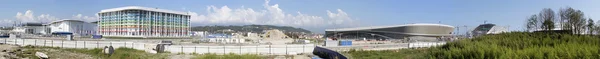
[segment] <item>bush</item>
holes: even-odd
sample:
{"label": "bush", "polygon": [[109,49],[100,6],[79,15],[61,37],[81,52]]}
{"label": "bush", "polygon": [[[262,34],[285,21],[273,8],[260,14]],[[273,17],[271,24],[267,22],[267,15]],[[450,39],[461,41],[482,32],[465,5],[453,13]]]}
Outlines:
{"label": "bush", "polygon": [[571,34],[549,33],[536,33],[514,32],[509,33],[500,34],[492,35],[487,35],[469,39],[465,39],[448,43],[444,45],[430,48],[422,49],[403,49],[395,50],[373,51],[352,50],[348,52],[345,52],[346,56],[356,59],[422,59],[426,58],[435,59],[591,59],[600,58],[600,39],[598,36],[590,35],[575,35]]}
{"label": "bush", "polygon": [[450,42],[440,47],[432,48],[431,49],[432,52],[428,55],[432,58],[441,59],[507,59],[505,58],[514,59],[529,59],[533,58],[538,59],[581,59],[600,58],[600,46],[600,38],[595,36],[585,35],[559,34],[560,33],[533,33],[513,32],[509,33],[494,35],[488,35],[471,39],[456,41],[458,42]]}
{"label": "bush", "polygon": [[356,59],[424,59],[425,57],[424,55],[429,52],[428,51],[427,49],[407,49],[391,50],[373,51],[359,50],[355,50],[353,49],[347,52],[343,52],[344,55],[349,58]]}

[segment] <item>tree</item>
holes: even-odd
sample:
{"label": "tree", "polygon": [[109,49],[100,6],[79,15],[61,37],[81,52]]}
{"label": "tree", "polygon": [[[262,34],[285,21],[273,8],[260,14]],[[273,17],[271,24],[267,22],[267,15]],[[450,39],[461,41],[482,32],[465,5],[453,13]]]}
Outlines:
{"label": "tree", "polygon": [[597,29],[593,26],[595,25],[593,20],[591,18],[587,18],[589,19],[587,23],[588,23],[586,27],[587,27],[588,34],[593,34],[594,33],[594,29]]}
{"label": "tree", "polygon": [[526,26],[527,30],[525,31],[529,31],[537,29],[538,25],[537,15],[533,15],[528,18]]}
{"label": "tree", "polygon": [[544,25],[540,28],[543,28],[545,30],[552,30],[554,27],[555,29],[554,22],[550,20],[544,20],[542,25]]}
{"label": "tree", "polygon": [[553,10],[552,12],[552,9],[548,8],[544,8],[540,13],[538,16],[541,18],[539,19],[543,21],[541,22],[542,24],[541,28],[545,30],[551,30],[555,28],[554,23],[555,18],[555,14]]}
{"label": "tree", "polygon": [[562,23],[560,24],[564,25],[561,27],[564,29],[568,29],[572,30],[573,33],[581,33],[585,27],[586,26],[585,22],[586,23],[583,12],[579,11],[581,10],[576,10],[570,7],[566,7],[568,8],[561,9],[560,14],[561,19]]}
{"label": "tree", "polygon": [[598,34],[599,32],[600,34],[600,22],[598,22],[598,24],[597,22],[595,26],[592,27],[594,27],[593,31]]}

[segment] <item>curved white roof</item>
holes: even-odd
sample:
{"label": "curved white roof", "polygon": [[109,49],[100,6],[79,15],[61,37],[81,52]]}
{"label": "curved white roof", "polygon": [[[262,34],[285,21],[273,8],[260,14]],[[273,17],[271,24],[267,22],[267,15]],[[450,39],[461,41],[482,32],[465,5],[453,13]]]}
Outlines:
{"label": "curved white roof", "polygon": [[324,31],[350,31],[365,30],[373,29],[386,28],[396,27],[411,26],[441,26],[454,28],[454,26],[446,25],[442,24],[438,24],[422,23],[418,23],[416,24],[408,24],[402,25],[386,26],[376,26],[364,27],[348,28],[332,29],[327,29]]}
{"label": "curved white roof", "polygon": [[151,11],[160,12],[169,13],[178,14],[185,15],[189,15],[188,13],[184,12],[175,11],[162,9],[154,8],[143,7],[137,6],[128,6],[124,7],[114,8],[101,10],[99,13],[111,12],[125,10],[142,10]]}
{"label": "curved white roof", "polygon": [[61,20],[53,21],[47,24],[59,23],[58,22],[71,21],[80,22],[84,22],[85,24],[85,21],[79,20],[65,19]]}

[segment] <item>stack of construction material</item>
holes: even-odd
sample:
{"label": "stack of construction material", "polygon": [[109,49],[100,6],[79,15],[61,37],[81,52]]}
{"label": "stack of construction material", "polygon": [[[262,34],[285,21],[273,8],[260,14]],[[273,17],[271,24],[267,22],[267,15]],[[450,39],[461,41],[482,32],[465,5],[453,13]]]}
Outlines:
{"label": "stack of construction material", "polygon": [[335,40],[325,40],[325,46],[338,46],[339,44],[339,42]]}

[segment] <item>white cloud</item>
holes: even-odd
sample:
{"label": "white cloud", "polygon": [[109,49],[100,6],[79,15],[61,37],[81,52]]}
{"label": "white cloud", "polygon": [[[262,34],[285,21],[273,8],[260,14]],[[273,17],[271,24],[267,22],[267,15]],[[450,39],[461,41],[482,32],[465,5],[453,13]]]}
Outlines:
{"label": "white cloud", "polygon": [[72,15],[74,16],[70,19],[79,20],[86,21],[87,22],[91,22],[98,21],[98,17],[96,16],[83,16],[82,14],[78,14],[76,15]]}
{"label": "white cloud", "polygon": [[83,17],[82,14],[76,14],[78,15],[72,15],[74,16],[70,19],[81,19]]}
{"label": "white cloud", "polygon": [[[34,12],[32,10],[28,10],[24,13],[20,12],[17,12],[16,17],[15,15],[16,19],[17,20],[8,20],[14,22],[27,23],[31,22],[36,23],[46,23],[58,20],[64,19],[68,19],[70,18],[60,18],[53,16],[49,14],[41,14],[38,16],[34,16]],[[98,19],[97,15],[93,16],[85,16],[81,14],[78,14],[74,15],[69,19],[81,20],[88,22],[97,21]],[[6,21],[4,20],[0,20],[1,21]],[[2,25],[4,25],[3,23]]]}
{"label": "white cloud", "polygon": [[37,17],[33,15],[35,13],[31,10],[27,10],[25,13],[17,12],[16,17],[15,15],[16,19],[16,20],[13,21],[24,23],[32,22],[37,23],[41,23],[48,22],[60,19],[58,18],[57,18],[48,14],[41,14],[38,16]]}
{"label": "white cloud", "polygon": [[22,22],[32,22],[36,21],[33,15],[33,11],[29,10],[28,9],[25,13],[17,12],[16,16],[15,16],[17,20],[20,20]]}
{"label": "white cloud", "polygon": [[4,20],[0,20],[0,25],[3,26],[10,26],[14,24],[14,21],[12,20],[6,19],[2,19]]}
{"label": "white cloud", "polygon": [[277,25],[289,26],[304,27],[310,27],[317,28],[315,27],[336,26],[344,26],[354,24],[355,19],[351,18],[348,14],[340,9],[337,9],[337,13],[326,10],[328,17],[324,18],[320,16],[316,16],[300,13],[302,12],[296,12],[295,14],[291,13],[286,13],[280,8],[278,4],[270,5],[268,0],[266,0],[263,6],[266,10],[257,10],[250,8],[244,8],[243,6],[240,8],[236,8],[232,9],[227,6],[218,7],[212,6],[207,6],[206,14],[198,14],[194,12],[189,12],[193,15],[190,22],[204,24],[206,25],[211,24],[223,24],[230,25],[235,24],[233,25],[246,24],[256,24]]}
{"label": "white cloud", "polygon": [[37,17],[39,22],[43,22],[44,23],[53,21],[58,20],[59,20],[59,18],[52,16],[48,14],[41,14],[41,15]]}

